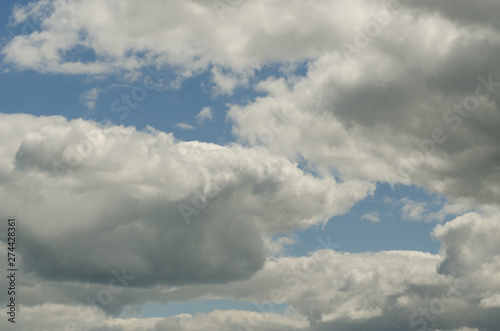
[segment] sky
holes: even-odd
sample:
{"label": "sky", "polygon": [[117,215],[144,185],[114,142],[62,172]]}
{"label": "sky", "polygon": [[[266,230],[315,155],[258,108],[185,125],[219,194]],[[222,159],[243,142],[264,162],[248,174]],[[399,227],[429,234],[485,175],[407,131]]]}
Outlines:
{"label": "sky", "polygon": [[[500,64],[500,2],[493,0],[184,0],[40,0],[36,1],[5,1],[0,4],[0,254],[0,267],[7,273],[7,219],[16,218],[17,307],[15,325],[4,312],[0,322],[1,330],[42,331],[195,331],[199,330],[272,331],[368,330],[493,331],[500,325],[500,221]],[[7,309],[9,278],[1,277],[0,304]]]}

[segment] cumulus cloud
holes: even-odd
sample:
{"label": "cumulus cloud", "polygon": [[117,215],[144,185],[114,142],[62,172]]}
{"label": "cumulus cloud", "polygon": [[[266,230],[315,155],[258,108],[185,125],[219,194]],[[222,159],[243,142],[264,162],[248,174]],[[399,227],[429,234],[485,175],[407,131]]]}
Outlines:
{"label": "cumulus cloud", "polygon": [[[16,8],[14,15],[17,25],[47,6],[50,14],[42,18],[42,34],[35,33],[16,37],[2,51],[7,61],[21,69],[33,69],[41,71],[68,73],[109,73],[116,67],[131,71],[149,63],[167,64],[183,67],[191,71],[206,67],[210,63],[239,70],[249,66],[257,67],[270,61],[289,61],[318,55],[321,49],[331,49],[338,44],[341,25],[349,22],[348,16],[363,19],[364,14],[359,12],[357,5],[347,1],[315,2],[294,1],[293,3],[281,0],[271,1],[244,2],[221,20],[213,3],[205,1],[175,1],[161,2],[149,0],[140,4],[130,0],[101,3],[97,1],[54,1],[49,4],[45,1],[39,1],[34,5]],[[96,60],[86,62],[67,58],[66,54],[77,49],[93,52]],[[291,15],[283,18],[280,14],[285,4]],[[366,2],[367,10],[374,9],[374,5]],[[257,20],[263,24],[256,25]]]}
{"label": "cumulus cloud", "polygon": [[433,232],[433,235],[444,243],[442,249],[446,258],[440,266],[439,271],[444,274],[455,275],[460,275],[474,273],[478,277],[486,276],[499,261],[498,256],[500,252],[500,246],[494,239],[500,225],[498,223],[498,212],[491,212],[486,215],[473,212],[462,215],[456,218],[452,221],[436,227]]}
{"label": "cumulus cloud", "polygon": [[[434,234],[442,243],[442,249],[439,254],[405,251],[348,254],[325,248],[304,257],[290,257],[268,258],[263,269],[247,280],[234,282],[226,286],[218,285],[195,289],[183,288],[178,292],[197,290],[210,292],[213,296],[234,297],[255,302],[260,312],[274,313],[278,304],[288,302],[298,314],[307,318],[311,325],[304,330],[409,330],[423,328],[431,330],[451,330],[465,328],[494,331],[498,324],[498,279],[496,270],[500,265],[497,242],[493,239],[497,230],[494,220],[498,218],[498,210],[486,210],[482,213],[467,214],[435,228]],[[486,245],[481,245],[479,241],[486,241]]]}
{"label": "cumulus cloud", "polygon": [[[262,268],[248,279],[235,281],[224,284],[185,284],[181,286],[159,286],[153,290],[137,287],[128,287],[114,297],[118,304],[129,305],[154,301],[166,303],[173,300],[188,300],[202,297],[215,298],[230,298],[254,302],[257,312],[229,311],[195,315],[181,315],[164,319],[151,319],[141,320],[110,317],[92,307],[79,307],[77,301],[64,300],[63,294],[73,293],[65,282],[61,284],[46,282],[21,289],[32,300],[31,305],[24,307],[23,314],[30,316],[45,315],[40,330],[50,327],[57,331],[64,323],[75,322],[86,330],[98,329],[127,330],[142,327],[148,330],[165,330],[170,327],[185,331],[197,327],[228,329],[251,327],[257,330],[288,330],[293,327],[306,331],[331,330],[397,330],[425,328],[431,330],[458,330],[465,329],[494,331],[498,324],[498,282],[497,271],[500,261],[481,248],[480,241],[486,241],[488,247],[494,256],[498,255],[494,219],[498,217],[498,210],[487,210],[481,214],[474,213],[459,217],[448,223],[436,227],[433,234],[442,242],[443,248],[439,254],[407,251],[390,251],[375,253],[342,253],[325,246],[306,257],[267,257]],[[53,293],[57,287],[57,295],[52,294],[53,299],[70,303],[63,306],[56,304],[43,304],[47,293]],[[101,285],[96,288],[79,286],[83,299],[108,285]],[[277,304],[289,303],[294,314],[284,315],[277,312]],[[71,314],[60,313],[73,310]],[[470,245],[461,245],[464,241]]]}
{"label": "cumulus cloud", "polygon": [[[500,88],[498,1],[381,1],[353,0],[306,1],[264,0],[238,2],[221,18],[212,1],[134,1],[130,0],[40,1],[15,7],[9,24],[20,26],[36,17],[40,31],[14,37],[0,50],[9,69],[68,74],[107,75],[124,72],[130,77],[146,65],[174,73],[179,79],[209,72],[216,97],[232,95],[239,86],[254,88],[255,97],[229,106],[228,115],[239,143],[227,145],[177,141],[172,135],[150,128],[142,133],[130,127],[104,127],[93,122],[53,117],[0,114],[0,218],[18,214],[23,241],[17,250],[26,272],[20,292],[27,293],[23,312],[39,323],[37,327],[25,320],[19,328],[59,330],[74,319],[87,330],[218,330],[248,325],[256,330],[400,330],[409,329],[487,331],[498,329],[500,248],[497,240],[500,190],[499,114]],[[430,212],[426,203],[401,199],[403,218],[410,220],[443,220],[449,215],[461,215],[436,227],[432,235],[443,243],[439,254],[399,251],[351,254],[324,247],[305,257],[283,257],[283,247],[293,241],[292,231],[323,224],[331,217],[344,213],[375,189],[375,182],[414,184],[451,200],[439,212]],[[261,313],[231,311],[157,319],[117,319],[97,310],[90,322],[82,306],[90,290],[98,296],[118,272],[129,286],[101,309],[116,316],[126,305],[212,297],[254,301]],[[274,313],[273,306],[286,302],[299,314],[293,317]],[[90,90],[81,99],[91,109],[99,92]],[[298,165],[299,159],[317,168],[317,176],[305,173]],[[196,120],[211,120],[211,111],[203,108]],[[372,222],[381,221],[377,212],[361,216]],[[282,72],[302,64],[302,72]],[[177,123],[179,128],[194,129],[189,124]]]}
{"label": "cumulus cloud", "polygon": [[[235,330],[239,327],[247,327],[241,325],[241,321],[250,320],[251,324],[257,326],[252,330],[261,331],[281,331],[293,329],[301,330],[309,324],[303,317],[287,315],[239,311],[215,311],[211,313],[193,315],[185,314],[173,317],[163,318],[130,318],[126,319],[116,318],[111,318],[88,307],[48,304],[40,307],[23,307],[23,314],[27,318],[16,324],[16,330],[23,331],[37,331],[50,330],[54,331],[81,330],[89,331],[93,330],[108,331],[134,331],[138,330],[151,331],[197,331],[201,330],[218,331],[222,328],[229,330]],[[0,324],[7,328],[7,324],[2,320]],[[36,320],[37,324],[33,325],[29,320]]]}
{"label": "cumulus cloud", "polygon": [[[180,1],[160,2],[149,0],[138,5],[132,1],[76,1],[54,2],[50,14],[42,17],[41,31],[15,37],[1,50],[6,62],[19,69],[33,69],[43,72],[106,74],[119,70],[134,71],[146,65],[171,68],[183,77],[209,70],[221,93],[229,93],[257,70],[271,64],[282,66],[307,61],[307,76],[265,80],[256,85],[257,91],[267,94],[244,106],[232,106],[228,115],[234,122],[234,133],[247,143],[267,145],[271,150],[303,157],[310,161],[355,178],[419,185],[452,198],[469,198],[477,202],[493,203],[499,199],[498,144],[497,133],[500,71],[496,57],[500,43],[497,19],[485,11],[456,9],[450,1],[439,2],[357,1],[246,1],[231,9],[222,21],[207,1]],[[46,3],[38,2],[27,7],[17,7],[14,14],[15,24],[20,24]],[[89,61],[76,60],[64,55],[81,49],[95,54]],[[497,5],[493,0],[481,0],[482,6],[494,12]],[[282,16],[282,9],[286,4],[288,15]],[[294,117],[285,119],[280,112]]]}
{"label": "cumulus cloud", "polygon": [[[434,192],[445,194],[449,198],[467,198],[480,203],[495,203],[499,197],[497,136],[500,69],[494,55],[499,46],[498,31],[479,26],[473,30],[438,15],[417,15],[408,8],[402,8],[397,16],[363,47],[358,48],[354,57],[349,58],[339,51],[325,52],[316,60],[309,63],[307,75],[301,78],[271,77],[257,84],[256,90],[266,95],[244,105],[232,105],[228,115],[235,123],[233,132],[244,141],[257,145],[266,145],[272,150],[292,157],[303,158],[322,166],[334,169],[344,176],[394,183],[416,184]],[[355,46],[355,36],[348,42]]]}
{"label": "cumulus cloud", "polygon": [[[372,192],[373,185],[366,182],[338,182],[332,177],[317,178],[304,173],[293,163],[259,148],[246,149],[239,145],[222,146],[196,142],[176,142],[173,136],[150,128],[148,132],[139,132],[130,127],[100,127],[95,123],[81,120],[67,121],[61,117],[38,118],[26,115],[1,115],[3,147],[0,168],[1,187],[11,187],[10,191],[2,191],[2,216],[18,214],[25,244],[19,247],[28,271],[33,272],[46,279],[104,283],[109,281],[110,271],[126,268],[127,273],[135,277],[134,286],[153,286],[159,281],[172,284],[224,282],[249,277],[263,266],[266,255],[264,241],[271,236],[326,222],[330,217],[347,212],[355,202]],[[222,232],[225,239],[218,238]]]}

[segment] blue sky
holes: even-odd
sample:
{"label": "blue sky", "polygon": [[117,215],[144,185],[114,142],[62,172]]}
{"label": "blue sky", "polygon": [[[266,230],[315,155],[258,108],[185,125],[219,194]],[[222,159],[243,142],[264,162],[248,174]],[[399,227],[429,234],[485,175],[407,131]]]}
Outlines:
{"label": "blue sky", "polygon": [[[48,4],[38,0],[0,3],[1,68],[0,83],[5,140],[0,186],[13,192],[5,212],[20,216],[30,244],[18,249],[27,265],[24,287],[35,298],[23,308],[34,314],[46,303],[88,308],[82,298],[98,294],[109,278],[109,271],[128,266],[138,283],[115,295],[111,303],[97,305],[103,315],[89,330],[116,324],[126,331],[129,317],[139,317],[156,329],[191,330],[184,318],[215,327],[235,327],[240,314],[262,313],[257,304],[269,304],[272,288],[290,294],[274,311],[284,327],[308,330],[347,329],[376,323],[380,330],[404,323],[415,329],[419,325],[410,313],[430,299],[412,291],[413,286],[441,286],[441,277],[466,277],[471,269],[491,267],[491,259],[473,251],[469,260],[462,260],[459,253],[467,250],[460,242],[478,242],[477,252],[482,252],[479,230],[493,234],[498,200],[498,94],[478,77],[494,78],[499,66],[490,59],[497,49],[498,23],[482,11],[482,19],[466,18],[446,6],[403,4],[393,11],[384,3],[326,1],[331,19],[317,2],[290,4],[290,16],[278,15],[279,1],[258,5],[242,1],[224,3],[227,12],[194,0],[189,5],[148,1],[140,6],[131,1],[103,3],[53,2],[57,8],[39,24],[33,18]],[[423,317],[430,330],[488,331],[490,326],[473,318],[454,323],[462,308],[457,308],[434,323]],[[339,8],[354,16],[355,25],[365,27],[373,13],[387,12],[391,20],[363,46]],[[78,165],[58,179],[44,169],[83,144],[91,146]],[[298,272],[302,261],[316,261],[324,253],[332,256],[291,291],[285,280],[286,271]],[[495,290],[485,287],[483,297],[462,299],[480,315],[499,310]],[[475,90],[478,107],[466,113],[446,112],[453,104],[469,101]],[[335,290],[313,288],[313,283],[324,284],[338,276],[353,280]],[[188,205],[198,218],[193,224],[181,225],[180,204]],[[63,289],[52,296],[33,287],[37,281],[47,282],[47,291],[60,282]],[[212,199],[206,192],[222,175],[230,179]],[[345,58],[338,45],[347,42],[356,46],[356,58]],[[360,270],[388,283],[365,286]],[[282,129],[274,129],[276,111],[289,115]],[[262,317],[262,330],[276,326],[275,316]],[[382,275],[379,265],[392,265],[394,273]],[[443,128],[444,142],[434,137],[434,128]],[[207,204],[197,208],[197,193],[202,192]],[[219,324],[219,311],[226,311],[228,324]],[[97,143],[87,137],[96,130],[103,138]],[[474,24],[479,34],[464,32],[466,24]],[[478,88],[491,92],[486,100],[478,97]],[[262,131],[271,129],[273,137],[263,142]],[[401,164],[411,165],[411,173],[401,174]],[[420,148],[422,140],[432,144],[432,151]],[[291,310],[297,311],[298,319],[284,316]],[[48,320],[46,328],[64,329]],[[149,132],[147,126],[172,136]],[[13,17],[26,14],[16,26]],[[486,53],[481,60],[470,53]],[[33,327],[23,320],[23,331]],[[211,114],[200,120],[202,109]],[[83,244],[84,234],[93,244]],[[341,296],[348,290],[353,300]],[[34,203],[21,209],[24,200]],[[484,3],[496,9],[493,0]],[[63,116],[63,122],[50,116]]]}

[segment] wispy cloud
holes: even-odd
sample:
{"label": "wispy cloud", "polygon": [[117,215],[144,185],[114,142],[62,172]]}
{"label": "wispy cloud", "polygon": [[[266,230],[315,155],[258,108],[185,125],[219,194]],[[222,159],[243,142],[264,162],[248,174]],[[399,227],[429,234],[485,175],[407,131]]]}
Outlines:
{"label": "wispy cloud", "polygon": [[210,107],[205,107],[197,114],[196,118],[198,122],[198,123],[202,124],[206,121],[212,121],[213,119],[213,115],[211,110]]}
{"label": "wispy cloud", "polygon": [[196,128],[194,126],[184,123],[176,123],[176,126],[184,130],[195,130]]}
{"label": "wispy cloud", "polygon": [[439,209],[432,208],[432,205],[424,202],[412,200],[408,196],[398,201],[401,206],[401,211],[402,219],[410,221],[437,222],[443,222],[447,217],[461,214],[475,210],[470,204],[470,203],[463,199],[459,199],[453,202],[435,200],[433,204],[439,206]]}
{"label": "wispy cloud", "polygon": [[362,219],[365,219],[373,223],[379,223],[380,221],[379,213],[375,211],[376,212],[369,213],[362,216]]}
{"label": "wispy cloud", "polygon": [[94,111],[96,106],[96,102],[102,90],[98,88],[93,88],[83,93],[79,96],[80,101],[86,106],[89,110]]}
{"label": "wispy cloud", "polygon": [[407,197],[404,198],[399,201],[403,204],[402,209],[401,207],[402,217],[405,220],[415,221],[419,221],[428,220],[425,216],[426,212],[427,212],[426,203],[414,201]]}

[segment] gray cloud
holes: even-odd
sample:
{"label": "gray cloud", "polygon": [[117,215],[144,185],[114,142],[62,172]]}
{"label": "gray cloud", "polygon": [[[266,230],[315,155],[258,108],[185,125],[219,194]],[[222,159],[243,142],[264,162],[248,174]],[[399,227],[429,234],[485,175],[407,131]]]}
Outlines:
{"label": "gray cloud", "polygon": [[[148,132],[138,132],[131,128],[116,127],[100,128],[96,123],[79,120],[68,122],[59,118],[40,118],[24,115],[2,115],[6,147],[2,156],[7,177],[3,177],[1,185],[12,189],[2,193],[2,214],[18,215],[24,244],[19,247],[28,271],[50,280],[108,283],[110,271],[124,268],[135,278],[132,286],[155,286],[159,281],[167,284],[218,283],[248,278],[263,266],[267,248],[263,240],[279,233],[284,233],[322,223],[334,215],[344,213],[373,189],[372,184],[364,182],[337,183],[333,177],[320,179],[304,173],[288,160],[274,157],[264,149],[254,148],[246,149],[238,145],[220,146],[195,142],[175,142],[173,136],[152,129]],[[26,128],[18,127],[16,135],[11,137],[8,127],[16,127],[16,122],[23,122]]]}
{"label": "gray cloud", "polygon": [[[109,310],[114,307],[154,301],[167,303],[173,300],[188,300],[201,297],[218,298],[230,298],[255,302],[259,313],[239,311],[214,312],[207,315],[181,315],[164,319],[115,319],[97,311],[85,314],[81,312],[63,313],[75,309],[94,309],[90,308],[77,308],[78,302],[74,300],[76,289],[83,295],[94,296],[104,285],[83,288],[75,286],[72,291],[68,283],[46,283],[36,288],[33,277],[33,287],[21,288],[22,292],[32,298],[40,297],[38,303],[27,301],[23,313],[34,318],[39,314],[47,316],[66,316],[65,324],[72,320],[89,330],[112,328],[119,330],[133,330],[141,327],[147,330],[162,330],[169,327],[196,331],[198,326],[231,329],[250,324],[256,330],[288,330],[291,324],[304,331],[323,330],[399,330],[425,328],[432,330],[494,330],[498,322],[499,297],[497,292],[498,284],[497,271],[500,262],[481,247],[480,242],[484,242],[496,256],[497,245],[494,236],[496,226],[494,221],[498,216],[498,209],[489,209],[480,214],[473,213],[458,217],[452,221],[436,227],[433,234],[444,244],[441,253],[435,255],[420,252],[400,251],[349,254],[323,249],[305,257],[267,258],[264,267],[249,279],[222,284],[187,284],[175,287],[161,286],[152,289],[128,287],[118,294]],[[288,302],[296,313],[286,316],[276,313],[276,303]],[[62,328],[60,320],[58,325],[47,317],[40,326],[40,331],[52,324]],[[46,294],[69,305],[46,304]],[[72,293],[73,301],[61,300]],[[91,321],[82,318],[92,316]]]}
{"label": "gray cloud", "polygon": [[[170,134],[119,127],[103,128],[92,122],[52,117],[0,114],[0,217],[20,215],[19,259],[26,265],[21,292],[26,293],[23,313],[39,324],[22,323],[19,330],[63,330],[73,319],[85,330],[217,330],[240,327],[242,322],[255,321],[255,330],[403,330],[418,326],[433,330],[486,331],[498,329],[500,303],[498,275],[500,246],[496,237],[500,188],[499,116],[500,88],[498,1],[403,1],[400,9],[388,12],[385,1],[244,1],[221,20],[208,1],[89,1],[60,1],[51,16],[43,19],[42,32],[14,38],[0,52],[10,69],[69,74],[109,75],[116,69],[131,73],[147,65],[176,67],[181,78],[211,69],[216,95],[230,94],[238,86],[248,86],[255,70],[272,63],[284,67],[305,61],[308,69],[304,77],[263,77],[254,88],[263,95],[244,105],[230,105],[228,116],[234,123],[233,134],[253,147],[176,141]],[[278,243],[268,244],[273,236],[325,223],[332,216],[344,213],[374,189],[374,182],[413,184],[458,200],[435,217],[465,212],[471,205],[481,212],[465,214],[435,228],[433,235],[443,243],[439,255],[419,252],[341,253],[326,248],[302,258],[268,256]],[[278,290],[299,315],[296,320],[279,314],[230,311],[159,319],[113,319],[126,305],[215,297],[267,303]],[[132,278],[128,287],[89,319],[79,312],[89,296],[97,296],[123,267]],[[47,2],[41,1],[15,9],[12,21],[22,24]],[[76,63],[64,55],[80,48],[96,54],[95,62]],[[303,173],[292,160],[301,159],[316,167],[322,178]],[[421,219],[423,206],[407,204],[406,215],[411,219]],[[96,5],[108,19],[102,23],[94,13]],[[346,43],[356,51],[352,59],[345,56]],[[382,13],[388,20],[379,24]]]}
{"label": "gray cloud", "polygon": [[[253,144],[263,144],[277,152],[283,152],[292,157],[300,156],[320,165],[330,167],[347,177],[363,178],[378,181],[413,183],[452,198],[466,197],[480,203],[495,203],[499,200],[498,143],[498,103],[500,96],[500,68],[496,59],[499,46],[498,32],[479,27],[473,31],[439,16],[415,15],[406,8],[391,23],[372,38],[367,46],[359,48],[357,56],[349,60],[337,52],[326,53],[310,64],[307,76],[296,82],[288,83],[284,80],[269,80],[257,87],[269,95],[244,106],[233,106],[228,113],[235,123],[234,134]],[[269,141],[262,139],[262,127],[268,126],[276,112],[294,114]]]}
{"label": "gray cloud", "polygon": [[457,0],[459,1],[450,0],[436,1],[424,0],[422,1],[413,1],[401,2],[405,5],[413,7],[429,13],[438,13],[460,24],[468,25],[473,24],[493,27],[497,29],[500,28],[500,22],[498,16],[494,14],[500,10],[500,6],[498,2],[494,0],[480,0],[472,3],[465,0]]}

